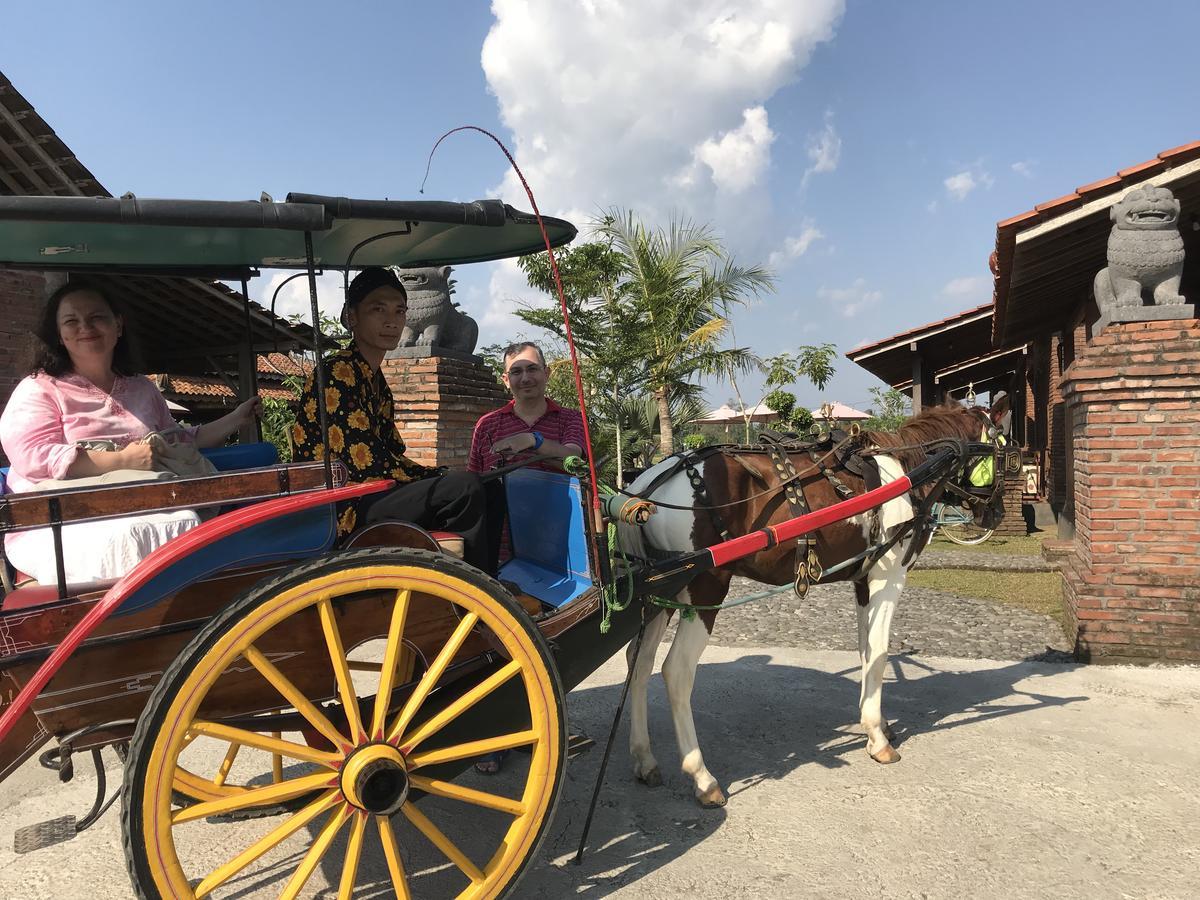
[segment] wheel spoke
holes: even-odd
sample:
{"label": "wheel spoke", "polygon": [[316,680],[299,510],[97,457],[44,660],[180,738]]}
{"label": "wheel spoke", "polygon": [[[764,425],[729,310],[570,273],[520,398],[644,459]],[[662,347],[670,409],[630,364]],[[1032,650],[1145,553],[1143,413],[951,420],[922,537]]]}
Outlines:
{"label": "wheel spoke", "polygon": [[326,793],[290,817],[236,857],[215,870],[196,887],[195,892],[197,898],[204,897],[223,884],[247,866],[282,842],[317,816],[334,806],[340,799],[339,791],[334,790]]}
{"label": "wheel spoke", "polygon": [[233,764],[240,750],[243,745],[239,742],[231,742],[219,768],[216,776],[213,780],[214,786],[219,787],[224,785]]}
{"label": "wheel spoke", "polygon": [[315,791],[334,786],[336,782],[336,776],[327,771],[255,789],[247,790],[228,797],[194,804],[172,813],[171,821],[173,826],[214,815],[218,815],[250,807],[271,805]]}
{"label": "wheel spoke", "polygon": [[398,716],[387,736],[389,742],[396,743],[415,714],[438,681],[478,621],[478,614],[469,613],[464,616],[455,630],[426,672]]}
{"label": "wheel spoke", "polygon": [[411,786],[432,795],[444,797],[515,815],[522,815],[526,810],[525,805],[520,801],[468,788],[454,783],[414,775],[410,777]]}
{"label": "wheel spoke", "polygon": [[340,634],[335,618],[332,604],[328,598],[323,598],[318,604],[318,611],[331,662],[348,725],[348,731],[352,741],[358,742],[366,740],[366,736],[363,732],[357,697]]}
{"label": "wheel spoke", "polygon": [[338,893],[338,900],[351,900],[356,880],[365,829],[368,819],[367,813],[356,812],[348,840]]}
{"label": "wheel spoke", "polygon": [[346,750],[350,750],[350,744],[321,711],[254,646],[250,645],[246,647],[242,654],[316,730],[322,734],[336,746]]}
{"label": "wheel spoke", "polygon": [[403,589],[397,593],[389,628],[384,659],[380,672],[380,678],[370,733],[375,740],[383,740],[386,719],[397,669],[404,650],[403,633],[412,592]]}
{"label": "wheel spoke", "polygon": [[402,750],[407,756],[423,741],[439,731],[469,709],[522,671],[518,661],[511,661],[501,669],[467,692],[405,737]]}
{"label": "wheel spoke", "polygon": [[[279,738],[278,732],[268,735],[214,722],[198,720],[191,724],[190,728],[198,734],[231,742],[231,753],[241,746],[248,746],[271,753],[277,757],[283,757],[310,762],[332,769],[335,762],[341,758],[340,754],[320,750]],[[228,768],[223,761],[222,772],[227,774]],[[232,756],[227,754],[226,758],[232,765]]]}
{"label": "wheel spoke", "polygon": [[401,809],[406,818],[475,884],[484,880],[484,875],[446,835],[442,832],[412,803],[407,803]]}
{"label": "wheel spoke", "polygon": [[539,738],[537,732],[529,730],[437,749],[413,755],[407,758],[411,769],[483,755],[498,751],[536,743]]}
{"label": "wheel spoke", "polygon": [[336,808],[304,857],[289,882],[280,895],[280,900],[294,900],[311,876],[313,871],[324,855],[340,829],[353,812],[348,803]]}
{"label": "wheel spoke", "polygon": [[407,884],[407,877],[402,863],[398,846],[390,821],[386,816],[377,816],[376,821],[380,837],[392,882],[397,900],[410,900],[411,896]]}

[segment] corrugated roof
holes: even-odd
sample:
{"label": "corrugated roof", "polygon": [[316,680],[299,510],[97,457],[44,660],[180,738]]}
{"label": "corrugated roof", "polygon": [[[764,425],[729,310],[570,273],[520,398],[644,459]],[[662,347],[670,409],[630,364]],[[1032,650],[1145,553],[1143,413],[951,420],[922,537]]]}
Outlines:
{"label": "corrugated roof", "polygon": [[111,196],[4,75],[0,71],[0,194],[51,196]]}
{"label": "corrugated roof", "polygon": [[[1106,210],[1125,191],[1150,178],[1169,177],[1172,171],[1200,159],[1200,140],[1162,151],[1152,159],[1120,170],[1114,175],[1077,188],[1070,193],[1038,205],[1032,209],[997,223],[995,250],[988,261],[994,278],[994,298],[993,343],[997,346],[1029,339],[1034,328],[1034,321],[1023,321],[1014,327],[1011,298],[1019,235],[1073,212],[1095,201],[1107,200],[1087,221],[1070,222],[1073,232],[1068,249],[1075,251],[1069,264],[1056,247],[1041,255],[1055,281],[1040,273],[1037,277],[1042,283],[1034,286],[1039,292],[1044,284],[1050,286],[1071,305],[1081,299],[1077,293],[1090,289],[1090,280],[1104,264],[1107,231],[1109,227]],[[1027,292],[1029,317],[1035,321],[1058,312],[1058,306],[1047,306],[1039,301],[1044,296],[1031,289]]]}

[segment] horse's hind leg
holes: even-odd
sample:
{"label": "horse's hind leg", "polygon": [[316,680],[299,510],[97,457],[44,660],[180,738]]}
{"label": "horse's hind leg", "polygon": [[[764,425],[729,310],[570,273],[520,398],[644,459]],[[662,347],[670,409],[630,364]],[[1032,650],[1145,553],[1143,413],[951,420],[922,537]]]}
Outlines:
{"label": "horse's hind leg", "polygon": [[903,541],[899,547],[893,547],[872,569],[867,578],[869,601],[867,605],[856,604],[859,622],[860,650],[862,661],[860,704],[860,720],[867,736],[867,751],[875,761],[882,763],[899,762],[900,756],[891,745],[886,722],[882,717],[881,701],[883,680],[886,668],[892,616],[905,582],[907,572],[900,564],[904,549]]}
{"label": "horse's hind leg", "polygon": [[[650,619],[646,626],[630,686],[630,752],[633,759],[634,773],[637,780],[652,787],[662,784],[661,772],[651,750],[648,728],[647,693],[648,682],[652,672],[656,652],[668,624],[668,614],[664,611]],[[627,647],[627,663],[633,667],[636,639]]]}
{"label": "horse's hind leg", "polygon": [[698,614],[688,618],[682,618],[662,670],[665,682],[681,758],[681,770],[693,779],[695,795],[703,807],[716,807],[725,805],[726,797],[719,784],[707,769],[698,743],[691,703],[691,699],[698,662],[709,638],[709,629]]}

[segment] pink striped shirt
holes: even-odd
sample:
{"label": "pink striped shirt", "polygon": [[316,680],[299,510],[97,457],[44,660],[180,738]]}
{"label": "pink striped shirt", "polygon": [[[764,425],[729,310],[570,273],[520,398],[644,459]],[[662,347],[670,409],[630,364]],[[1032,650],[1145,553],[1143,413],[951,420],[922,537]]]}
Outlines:
{"label": "pink striped shirt", "polygon": [[546,397],[547,410],[531,427],[515,413],[515,401],[510,401],[503,407],[482,417],[477,423],[473,435],[467,470],[474,472],[484,472],[503,464],[503,458],[491,449],[495,443],[502,439],[516,434],[538,432],[545,438],[564,444],[574,444],[582,448],[584,444],[582,415],[576,410],[563,407]]}

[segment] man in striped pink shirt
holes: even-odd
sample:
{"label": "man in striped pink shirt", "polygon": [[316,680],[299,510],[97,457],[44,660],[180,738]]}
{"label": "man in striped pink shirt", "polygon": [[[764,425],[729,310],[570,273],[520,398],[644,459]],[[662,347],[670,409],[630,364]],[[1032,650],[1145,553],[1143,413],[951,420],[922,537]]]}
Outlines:
{"label": "man in striped pink shirt", "polygon": [[546,396],[548,371],[542,352],[536,344],[525,342],[508,346],[503,353],[503,380],[514,399],[500,409],[486,415],[478,421],[474,431],[468,465],[469,471],[484,472],[503,464],[506,458],[529,452],[554,460],[581,454],[584,440],[582,416],[578,411],[562,407]]}

